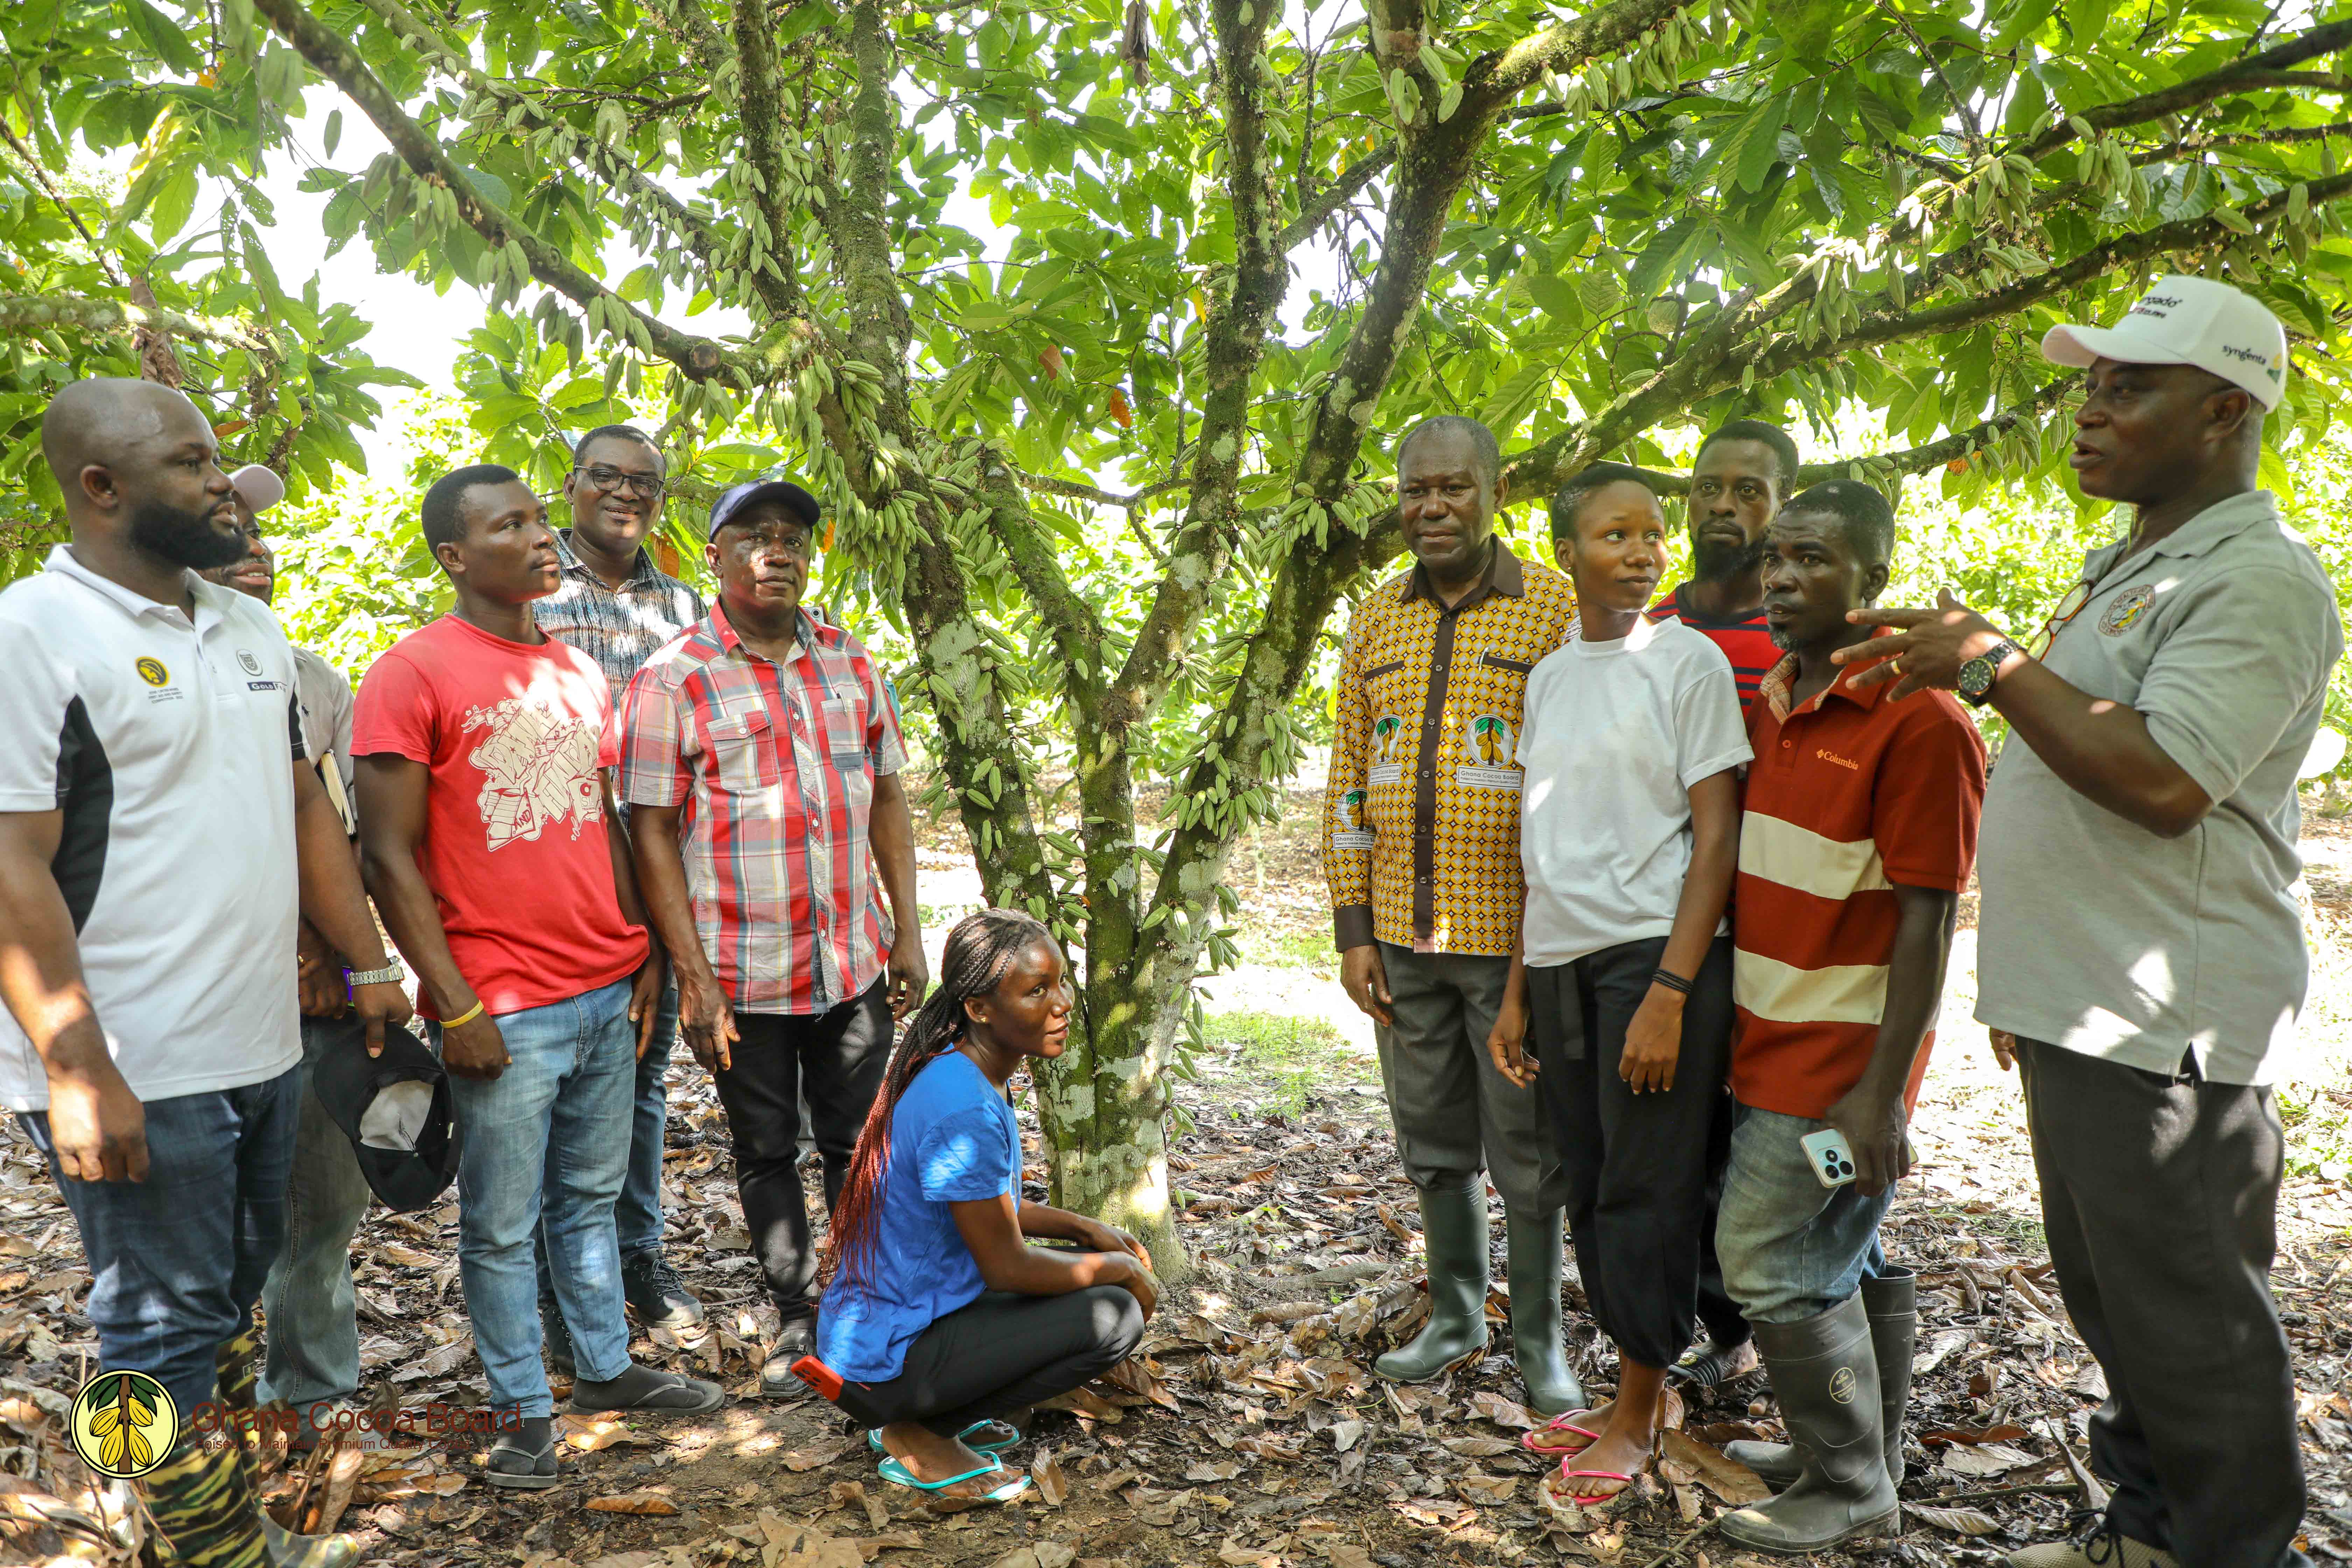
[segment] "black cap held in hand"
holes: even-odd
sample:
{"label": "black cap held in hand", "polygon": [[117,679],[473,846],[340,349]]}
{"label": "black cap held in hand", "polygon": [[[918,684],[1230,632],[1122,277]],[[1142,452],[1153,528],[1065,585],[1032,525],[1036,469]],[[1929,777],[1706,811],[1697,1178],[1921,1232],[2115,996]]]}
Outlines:
{"label": "black cap held in hand", "polygon": [[455,1120],[446,1072],[438,1058],[409,1031],[392,1026],[385,1028],[382,1056],[367,1055],[364,1025],[355,1019],[306,1019],[306,1027],[329,1033],[311,1070],[312,1089],[337,1126],[352,1140],[360,1167],[373,1194],[394,1211],[410,1212],[428,1207],[447,1189],[457,1172],[463,1135]]}

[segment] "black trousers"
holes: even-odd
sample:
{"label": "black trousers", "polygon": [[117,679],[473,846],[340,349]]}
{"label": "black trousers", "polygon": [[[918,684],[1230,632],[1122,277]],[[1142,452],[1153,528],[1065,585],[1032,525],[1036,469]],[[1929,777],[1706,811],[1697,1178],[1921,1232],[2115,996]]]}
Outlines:
{"label": "black trousers", "polygon": [[2107,1519],[2121,1533],[2168,1551],[2194,1568],[2269,1568],[2307,1562],[2293,1546],[2305,1502],[2290,1352],[2268,1286],[2283,1163],[2283,1134],[2269,1089],[2165,1077],[2036,1041],[2020,1040],[2019,1057],[2049,1246],[2067,1311],[2107,1378],[2111,1396],[2089,1423],[2093,1467],[2114,1486]]}
{"label": "black trousers", "polygon": [[804,1097],[822,1163],[824,1196],[829,1213],[837,1202],[855,1143],[882,1081],[894,1037],[885,977],[857,997],[822,1015],[735,1014],[739,1040],[730,1047],[731,1066],[715,1075],[718,1092],[729,1121],[740,1198],[754,1252],[783,1321],[814,1315],[812,1293],[816,1264],[803,1187],[798,1171],[801,1101]]}
{"label": "black trousers", "polygon": [[970,1304],[936,1321],[908,1346],[900,1374],[887,1383],[845,1383],[835,1404],[868,1428],[914,1419],[945,1436],[1070,1391],[1126,1361],[1144,1336],[1145,1320],[1134,1295],[1118,1286],[1097,1286],[1055,1297],[986,1292]]}
{"label": "black trousers", "polygon": [[[1648,1366],[1669,1367],[1690,1344],[1697,1319],[1702,1256],[1710,1256],[1708,1191],[1721,1172],[1709,1166],[1720,1140],[1713,1123],[1729,1110],[1725,1091],[1733,1018],[1731,938],[1714,941],[1685,1005],[1681,1047],[1672,1089],[1635,1095],[1618,1074],[1626,1033],[1662,960],[1666,939],[1648,939],[1601,951],[1565,965],[1528,968],[1532,1027],[1543,1095],[1570,1188],[1569,1218],[1580,1279],[1596,1322],[1625,1356]],[[1717,1340],[1733,1343],[1748,1336],[1735,1307],[1718,1293],[1717,1300],[1728,1321],[1708,1325]]]}

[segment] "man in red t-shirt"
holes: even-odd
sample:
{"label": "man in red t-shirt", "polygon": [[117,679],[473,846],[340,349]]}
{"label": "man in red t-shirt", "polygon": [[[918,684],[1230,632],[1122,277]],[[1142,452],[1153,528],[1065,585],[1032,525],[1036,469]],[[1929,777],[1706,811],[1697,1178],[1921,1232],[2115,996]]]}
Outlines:
{"label": "man in red t-shirt", "polygon": [[493,1405],[517,1407],[521,1423],[488,1454],[485,1479],[495,1487],[539,1489],[559,1481],[537,1301],[535,1229],[544,1235],[558,1302],[575,1351],[574,1411],[705,1412],[724,1400],[718,1385],[639,1366],[629,1361],[614,1215],[630,1146],[635,1061],[650,1037],[664,981],[663,956],[649,942],[607,773],[618,755],[609,684],[593,660],[536,628],[530,604],[558,587],[558,552],[541,501],[510,468],[484,465],[457,469],[426,492],[423,534],[457,591],[455,611],[402,639],[372,667],[358,691],[353,728],[365,878],[386,928],[421,982],[420,1009],[435,1025],[465,1143],[459,1172],[461,1279]]}
{"label": "man in red t-shirt", "polygon": [[[1957,702],[1940,690],[1896,702],[1881,684],[1856,688],[1830,655],[1871,635],[1845,616],[1876,599],[1887,581],[1895,526],[1886,499],[1864,483],[1834,479],[1792,499],[1767,533],[1764,609],[1785,656],[1765,677],[1748,723],[1751,745],[1734,916],[1737,1036],[1729,1080],[1738,1108],[1715,1239],[1727,1287],[1750,1321],[1795,1446],[1736,1444],[1737,1457],[1786,1489],[1776,1500],[1726,1515],[1721,1532],[1744,1545],[1793,1554],[1819,1550],[1894,1517],[1916,1320],[1911,1270],[1886,1263],[1877,1236],[1895,1181],[1911,1168],[1906,1126],[1925,1071],[1959,892],[1971,872],[1986,777],[1984,746]],[[1826,1131],[1842,1136],[1852,1158],[1829,1162],[1801,1141]]]}
{"label": "man in red t-shirt", "polygon": [[1694,575],[1662,596],[1648,611],[1650,620],[1676,619],[1716,642],[1730,662],[1744,710],[1754,710],[1759,678],[1780,658],[1764,619],[1760,567],[1765,530],[1795,486],[1799,465],[1796,447],[1785,431],[1759,420],[1731,420],[1705,438],[1695,461],[1686,513]]}

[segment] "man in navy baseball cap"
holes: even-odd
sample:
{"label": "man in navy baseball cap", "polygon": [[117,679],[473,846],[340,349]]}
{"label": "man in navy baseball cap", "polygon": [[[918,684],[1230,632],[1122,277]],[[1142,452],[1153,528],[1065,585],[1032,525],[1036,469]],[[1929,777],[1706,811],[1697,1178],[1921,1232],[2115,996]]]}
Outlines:
{"label": "man in navy baseball cap", "polygon": [[740,482],[723,492],[712,506],[706,537],[715,539],[721,528],[748,517],[751,509],[764,503],[779,506],[814,531],[823,516],[823,509],[814,495],[797,484],[779,478]]}

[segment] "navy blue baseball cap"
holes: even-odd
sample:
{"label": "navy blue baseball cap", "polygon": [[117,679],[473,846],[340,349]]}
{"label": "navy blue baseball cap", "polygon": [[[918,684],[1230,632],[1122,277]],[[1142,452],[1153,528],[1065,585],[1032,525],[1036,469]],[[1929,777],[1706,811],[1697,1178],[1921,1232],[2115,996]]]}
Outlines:
{"label": "navy blue baseball cap", "polygon": [[814,531],[822,519],[822,506],[809,491],[795,483],[777,478],[743,482],[729,489],[717,499],[710,510],[707,537],[711,537],[751,505],[767,500],[781,502]]}

